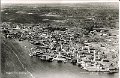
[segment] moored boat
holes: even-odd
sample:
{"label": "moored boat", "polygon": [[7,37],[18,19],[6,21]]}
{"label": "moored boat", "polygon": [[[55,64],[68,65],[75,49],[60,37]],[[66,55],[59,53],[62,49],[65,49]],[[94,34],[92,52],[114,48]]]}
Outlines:
{"label": "moored boat", "polygon": [[53,61],[57,61],[58,63],[65,62],[63,63],[67,62],[65,58],[53,58]]}
{"label": "moored boat", "polygon": [[119,71],[119,69],[115,68],[109,68],[109,73],[112,74],[120,72]]}

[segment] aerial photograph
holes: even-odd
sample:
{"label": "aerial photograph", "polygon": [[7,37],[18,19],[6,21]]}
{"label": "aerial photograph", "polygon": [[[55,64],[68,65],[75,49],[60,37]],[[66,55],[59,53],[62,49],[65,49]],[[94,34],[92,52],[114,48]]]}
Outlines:
{"label": "aerial photograph", "polygon": [[1,74],[2,78],[119,78],[119,68],[118,64],[119,58],[119,2],[69,2],[53,2],[55,3],[50,2],[22,3],[26,0],[21,0],[23,2],[13,3],[2,3],[1,6],[1,27],[0,25],[1,33],[0,37],[1,43]]}

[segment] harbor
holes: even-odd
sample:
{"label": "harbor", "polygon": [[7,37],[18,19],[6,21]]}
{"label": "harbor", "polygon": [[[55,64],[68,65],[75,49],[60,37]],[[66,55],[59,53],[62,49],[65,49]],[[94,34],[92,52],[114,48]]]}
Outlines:
{"label": "harbor", "polygon": [[[47,78],[62,78],[60,77],[64,78],[68,77],[69,78],[81,78],[79,77],[85,78],[83,77],[88,78],[88,77],[97,78],[118,78],[119,73],[110,74],[107,72],[90,72],[80,68],[79,66],[71,64],[72,63],[67,63],[66,61],[66,63],[50,62],[43,60],[42,60],[39,58],[34,57],[33,59],[33,57],[29,57],[29,52],[27,48],[29,47],[28,45],[25,49],[24,45],[25,47],[26,45],[30,44],[25,41],[27,43],[23,44],[20,42],[18,43],[22,46],[20,47],[24,47],[24,52],[23,50],[21,51],[21,48],[17,48],[16,50],[20,51],[22,53],[16,52],[15,52],[18,56],[21,61],[25,66],[27,70],[31,72],[34,77],[35,78],[40,78],[38,77]],[[13,46],[13,44],[17,46],[14,46],[14,47],[18,47],[17,43],[19,42],[14,43],[16,42],[12,41],[10,43],[8,42],[5,43],[10,46],[12,47],[10,48],[15,49],[13,48],[12,48]],[[23,78],[33,78],[28,74],[26,74],[25,77],[22,77]],[[17,72],[21,71],[20,70],[16,70],[16,73]],[[9,72],[11,71],[7,69],[6,71]],[[10,55],[6,57],[10,57],[13,55]],[[16,66],[20,68],[21,68],[21,64],[20,66]],[[27,72],[23,70],[22,70],[21,72]],[[19,77],[18,75],[19,78],[21,78],[21,77],[22,73]],[[24,60],[21,59],[25,59],[23,57],[27,58]],[[7,75],[10,77],[11,77],[10,75],[6,74]],[[16,58],[17,57],[13,58],[16,59]],[[8,66],[6,65],[5,65],[6,67]],[[14,71],[15,71],[15,70],[11,70]],[[11,75],[13,75],[12,73]],[[27,75],[29,76],[26,76]]]}
{"label": "harbor", "polygon": [[[35,47],[37,46],[28,42],[30,41],[25,40],[25,41],[14,40],[23,46],[23,48],[27,48],[26,52],[27,51],[30,58],[31,56],[31,59],[40,59],[38,60],[50,63],[52,62],[53,63],[58,63],[67,64],[65,63],[69,64],[68,63],[77,67],[80,69],[81,69],[87,72],[100,72],[111,73],[115,74],[113,73],[118,73],[119,71],[118,72],[119,68],[116,66],[115,68],[115,64],[110,62],[109,59],[105,58],[100,59],[100,57],[99,53],[96,53],[95,49],[93,48],[88,47],[92,44],[85,42],[85,46],[83,46],[79,52],[81,53],[76,53],[75,57],[73,54],[68,54],[70,53],[64,52],[66,51],[62,49],[63,46],[62,45],[60,46],[61,50],[62,51],[53,52],[55,53],[50,52],[49,48],[44,47],[46,46],[37,47],[39,46]],[[94,58],[90,60],[89,58]],[[95,56],[99,56],[98,58]],[[23,44],[28,43],[25,45]]]}
{"label": "harbor", "polygon": [[[58,52],[58,54],[54,54],[54,53],[52,54],[40,51],[36,50],[38,51],[29,54],[30,56],[34,58],[36,57],[40,59],[41,60],[51,62],[57,61],[59,63],[71,63],[71,64],[79,66],[80,68],[90,72],[105,72],[112,73],[116,73],[118,72],[118,68],[113,66],[113,63],[110,63],[108,59],[102,59],[102,60],[98,58],[96,58],[96,54],[97,55],[94,49],[92,49],[93,52],[93,60],[89,60],[87,57],[87,55],[90,55],[91,57],[92,53],[91,55],[90,52],[92,50],[88,49],[90,48],[88,47],[86,54],[82,54],[78,53],[76,58],[72,58],[75,56],[73,55],[72,54],[70,58],[65,52],[61,53],[63,52]],[[113,70],[115,71],[110,71]]]}

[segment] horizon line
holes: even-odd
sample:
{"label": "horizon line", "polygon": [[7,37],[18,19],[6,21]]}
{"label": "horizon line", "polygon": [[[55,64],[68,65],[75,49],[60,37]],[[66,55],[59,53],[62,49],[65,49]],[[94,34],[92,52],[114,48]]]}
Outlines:
{"label": "horizon line", "polygon": [[5,2],[7,1],[1,1],[1,4],[55,4],[53,3],[63,4],[70,3],[68,4],[77,3],[96,3],[94,2],[98,3],[101,2],[99,3],[105,2],[103,3],[110,2],[120,2],[118,1],[88,1],[90,2],[86,1],[12,1],[14,2],[9,1]]}

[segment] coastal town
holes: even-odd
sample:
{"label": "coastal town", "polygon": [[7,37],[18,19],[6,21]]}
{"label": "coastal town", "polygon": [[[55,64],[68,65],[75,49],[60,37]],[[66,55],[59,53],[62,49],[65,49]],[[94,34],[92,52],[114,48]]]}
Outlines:
{"label": "coastal town", "polygon": [[[40,73],[43,73],[43,71],[49,71],[54,73],[52,74],[56,73],[56,70],[60,73],[61,70],[59,66],[64,65],[68,67],[68,72],[70,67],[69,66],[72,65],[71,68],[72,69],[72,66],[78,67],[77,70],[88,72],[96,72],[101,73],[105,72],[110,74],[114,74],[119,72],[119,67],[118,63],[119,59],[119,26],[118,9],[115,8],[117,7],[111,7],[101,6],[101,8],[98,7],[100,6],[94,5],[84,6],[77,4],[74,6],[66,5],[68,4],[60,5],[54,4],[54,6],[50,4],[48,5],[43,4],[39,5],[32,5],[28,6],[24,4],[22,5],[6,5],[2,10],[1,8],[2,20],[1,27],[2,57],[2,67],[3,65],[2,71],[5,72],[5,76],[7,70],[7,72],[12,71],[20,71],[24,70],[28,73],[34,78],[31,74],[31,73],[38,78]],[[63,68],[63,73],[66,69]],[[51,78],[49,77],[42,77],[45,78]],[[55,63],[58,66],[54,66]],[[18,78],[16,77],[10,77],[13,78]],[[74,72],[71,70],[72,74]],[[74,70],[76,73],[76,68],[75,70]],[[22,78],[25,78],[23,77],[19,76]],[[48,75],[50,75],[49,72]],[[54,77],[57,78],[59,77]],[[75,77],[78,78],[80,77]],[[110,77],[105,77],[108,78]],[[9,74],[8,77],[9,78]]]}
{"label": "coastal town", "polygon": [[[118,68],[118,33],[117,35],[118,30],[114,32],[117,32],[113,34],[110,32],[113,32],[114,29],[96,28],[87,35],[83,35],[83,39],[80,39],[81,35],[80,33],[76,32],[77,31],[82,31],[82,29],[78,28],[73,28],[67,29],[69,28],[55,27],[40,27],[41,25],[39,24],[35,26],[30,25],[11,25],[15,27],[11,28],[10,23],[5,23],[7,22],[3,23],[2,24],[2,32],[4,33],[4,37],[10,39],[14,39],[20,41],[18,42],[23,42],[26,40],[33,45],[35,46],[31,48],[29,48],[29,56],[33,58],[41,58],[39,59],[46,61],[53,62],[55,61],[59,63],[60,62],[66,63],[67,62],[71,63],[75,65],[78,65],[79,67],[88,71],[93,71],[102,72],[100,71],[109,72],[117,72]],[[84,36],[90,36],[87,38],[89,39],[84,39]],[[98,39],[102,40],[103,37],[105,39],[102,41],[98,41]],[[96,35],[97,40],[96,42],[94,38]],[[114,49],[113,46],[116,46]],[[92,37],[92,38],[88,38],[90,37]],[[19,27],[21,26],[21,28]]]}

